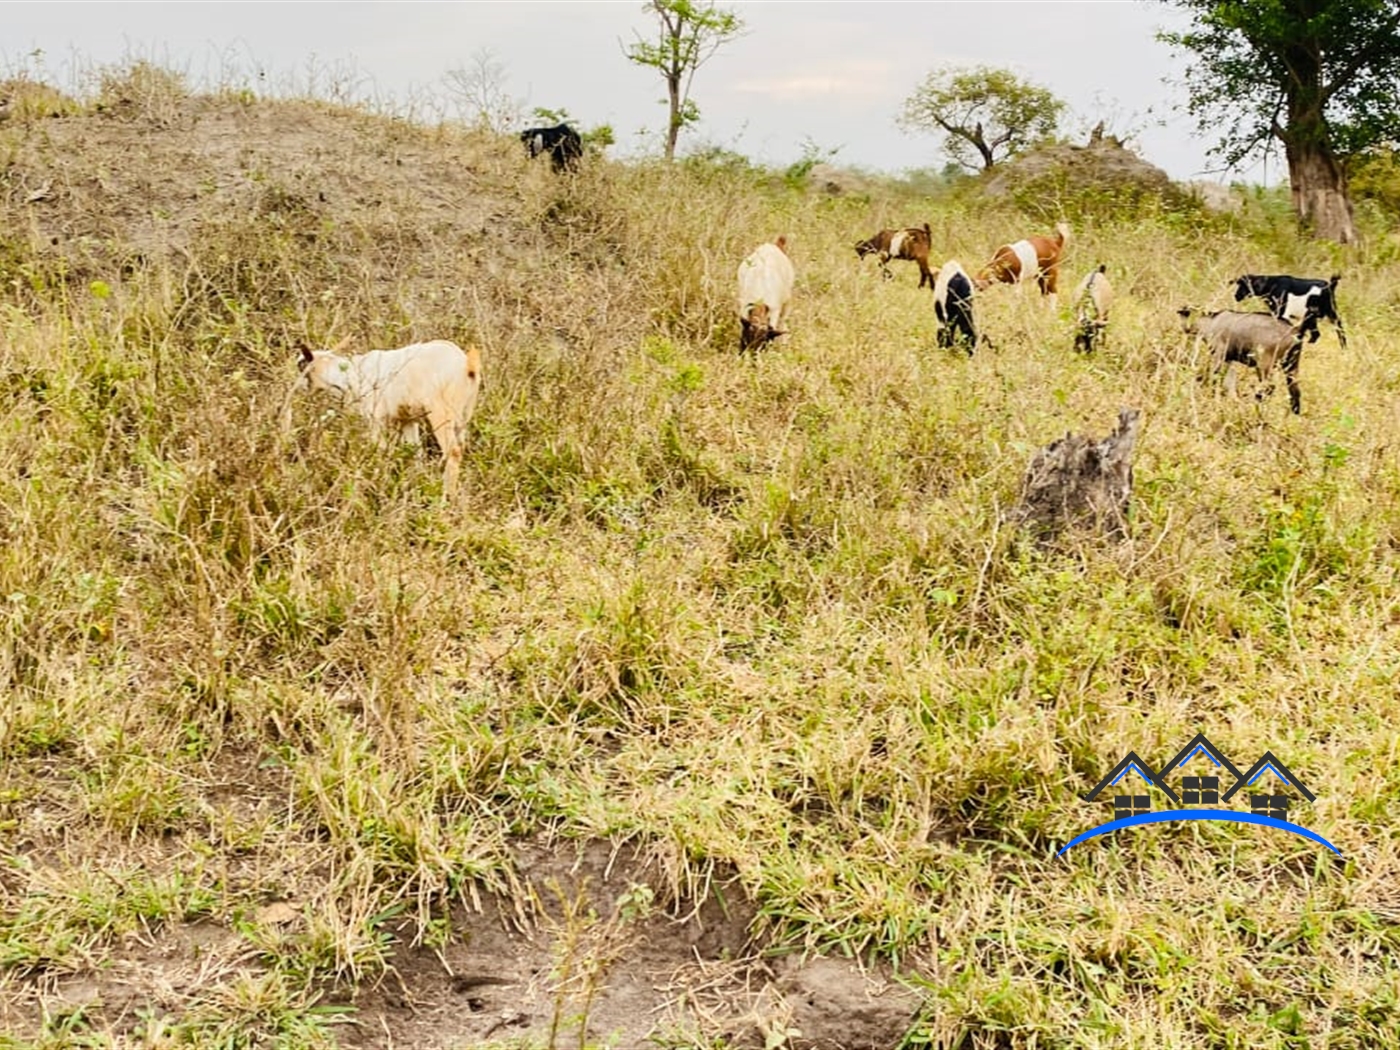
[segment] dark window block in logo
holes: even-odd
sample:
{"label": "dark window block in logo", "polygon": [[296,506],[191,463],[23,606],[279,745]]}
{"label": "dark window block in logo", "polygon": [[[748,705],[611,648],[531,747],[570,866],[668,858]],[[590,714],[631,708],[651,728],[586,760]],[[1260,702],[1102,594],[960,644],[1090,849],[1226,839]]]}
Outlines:
{"label": "dark window block in logo", "polygon": [[1145,795],[1130,796],[1126,795],[1116,795],[1113,799],[1115,815],[1115,820],[1150,812],[1150,797]]}
{"label": "dark window block in logo", "polygon": [[1262,795],[1250,794],[1251,809],[1253,813],[1270,817],[1281,820],[1287,820],[1289,799],[1287,795],[1279,794],[1268,794]]}
{"label": "dark window block in logo", "polygon": [[1183,777],[1182,800],[1184,804],[1191,805],[1206,804],[1213,805],[1219,803],[1219,778],[1214,776],[1195,777]]}

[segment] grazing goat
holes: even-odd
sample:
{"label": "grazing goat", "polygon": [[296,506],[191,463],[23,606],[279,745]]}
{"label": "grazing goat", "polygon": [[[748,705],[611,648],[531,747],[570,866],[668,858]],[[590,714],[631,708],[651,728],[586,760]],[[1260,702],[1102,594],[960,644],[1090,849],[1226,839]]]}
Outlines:
{"label": "grazing goat", "polygon": [[[314,351],[303,346],[299,363],[301,374],[292,390],[325,391],[366,419],[377,438],[389,431],[398,431],[404,440],[418,443],[420,421],[427,421],[445,458],[443,496],[448,500],[456,493],[464,437],[463,432],[474,411],[481,383],[481,357],[477,347],[466,351],[451,341],[435,340],[392,350],[377,350],[345,358],[335,351]],[[286,411],[289,423],[292,404],[289,397]]]}
{"label": "grazing goat", "polygon": [[1036,279],[1042,295],[1050,297],[1053,304],[1057,296],[1057,285],[1060,260],[1069,241],[1071,232],[1068,223],[1057,223],[1055,237],[1035,236],[998,247],[991,261],[976,276],[976,285],[980,291],[995,283],[1015,284],[1019,290],[1025,282]]}
{"label": "grazing goat", "polygon": [[972,356],[977,342],[972,305],[974,289],[972,280],[957,260],[949,260],[940,268],[934,286],[935,312],[938,323],[937,332],[938,346],[951,349],[960,338],[964,342],[968,356]]}
{"label": "grazing goat", "polygon": [[794,268],[786,252],[786,236],[778,236],[774,242],[761,244],[738,267],[738,310],[741,321],[740,351],[756,349],[785,333],[779,327],[791,300],[794,282]]}
{"label": "grazing goat", "polygon": [[1106,265],[1101,264],[1097,270],[1090,273],[1079,284],[1075,293],[1076,326],[1075,349],[1088,353],[1093,353],[1095,343],[1108,323],[1108,316],[1113,300],[1113,289],[1106,275]]}
{"label": "grazing goat", "polygon": [[922,228],[914,227],[896,230],[882,229],[870,238],[855,244],[855,250],[859,258],[863,259],[869,254],[878,254],[880,270],[886,280],[892,277],[887,265],[890,259],[911,260],[918,264],[920,271],[919,288],[924,287],[926,283],[932,288],[935,282],[928,260],[931,243],[931,228],[926,222]]}
{"label": "grazing goat", "polygon": [[1237,303],[1254,296],[1265,302],[1273,315],[1279,319],[1295,323],[1311,312],[1312,318],[1307,330],[1310,334],[1309,343],[1315,343],[1321,335],[1316,321],[1320,318],[1331,320],[1336,329],[1340,345],[1344,350],[1347,345],[1345,330],[1336,311],[1335,290],[1341,275],[1332,275],[1330,280],[1299,278],[1286,275],[1243,275],[1234,281],[1234,298]]}
{"label": "grazing goat", "polygon": [[1300,393],[1297,382],[1303,334],[1310,320],[1315,324],[1315,319],[1310,311],[1298,324],[1290,324],[1265,313],[1218,311],[1193,318],[1191,308],[1183,307],[1178,311],[1184,331],[1205,340],[1212,352],[1211,375],[1226,372],[1226,389],[1234,393],[1233,377],[1227,370],[1232,362],[1254,368],[1260,380],[1266,384],[1256,398],[1262,401],[1273,392],[1272,371],[1277,364],[1281,366],[1289,392],[1291,412],[1300,414]]}
{"label": "grazing goat", "polygon": [[526,146],[532,159],[546,152],[550,154],[553,171],[575,170],[584,152],[581,137],[565,123],[553,127],[528,129],[520,133],[521,140]]}

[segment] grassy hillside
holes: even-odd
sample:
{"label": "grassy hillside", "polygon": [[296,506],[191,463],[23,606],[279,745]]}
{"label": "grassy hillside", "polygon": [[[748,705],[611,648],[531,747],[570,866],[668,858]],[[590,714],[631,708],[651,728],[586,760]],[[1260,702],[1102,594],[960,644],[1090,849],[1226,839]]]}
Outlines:
{"label": "grassy hillside", "polygon": [[[739,165],[591,165],[574,181],[525,162],[517,143],[306,101],[186,96],[177,78],[140,66],[105,80],[99,96],[0,123],[0,854],[0,1046],[424,1046],[394,1032],[386,987],[413,1003],[409,950],[449,954],[494,893],[522,917],[534,907],[518,852],[607,839],[644,850],[626,907],[552,904],[555,1000],[587,1013],[590,993],[560,992],[578,971],[599,988],[626,967],[627,924],[689,914],[726,879],[753,949],[802,948],[894,966],[918,992],[907,1046],[1367,1047],[1400,1043],[1397,672],[1400,668],[1400,258],[1380,232],[1345,256],[1297,240],[1275,201],[1257,199],[1241,219],[1113,207],[1090,192],[1013,211],[965,196],[917,197],[891,184],[861,196],[825,196]],[[485,380],[456,506],[440,505],[440,464],[411,450],[379,451],[352,420],[299,403],[292,433],[278,425],[299,342],[328,345],[349,335],[364,349],[441,336],[482,346]],[[1000,288],[978,299],[979,321],[998,346],[970,359],[934,348],[932,302],[907,263],[886,283],[850,247],[882,225],[930,222],[938,256],[978,266],[996,246],[1064,218],[1075,226],[1064,286],[1104,260],[1120,299],[1102,352],[1074,356],[1068,312]],[[1130,749],[1159,764],[1200,729],[1239,763],[1271,748],[1318,796],[1296,819],[1334,841],[1346,862],[1296,836],[1249,826],[1155,824],[1054,854],[1109,812],[1079,798]],[[1352,345],[1342,353],[1330,328],[1302,355],[1302,416],[1203,386],[1174,308],[1223,306],[1239,272],[1334,273]],[[1131,540],[1036,551],[1003,524],[1032,453],[1068,430],[1107,433],[1123,404],[1143,410]],[[731,298],[738,259],[785,231],[799,276],[790,338],[742,360]],[[482,1032],[462,1024],[433,1045],[563,1043],[559,1028]],[[656,1031],[662,1045],[747,1045],[736,1028]],[[767,1026],[769,1045],[805,1046],[801,1034]]]}

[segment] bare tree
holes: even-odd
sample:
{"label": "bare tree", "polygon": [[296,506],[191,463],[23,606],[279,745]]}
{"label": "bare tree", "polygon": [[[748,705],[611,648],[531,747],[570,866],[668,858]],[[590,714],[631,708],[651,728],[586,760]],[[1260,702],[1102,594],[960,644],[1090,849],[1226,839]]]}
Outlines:
{"label": "bare tree", "polygon": [[508,77],[505,69],[491,49],[483,48],[474,53],[468,66],[451,70],[444,76],[448,90],[456,99],[462,119],[466,123],[500,133],[511,131],[520,121],[521,102],[510,95],[506,87]]}

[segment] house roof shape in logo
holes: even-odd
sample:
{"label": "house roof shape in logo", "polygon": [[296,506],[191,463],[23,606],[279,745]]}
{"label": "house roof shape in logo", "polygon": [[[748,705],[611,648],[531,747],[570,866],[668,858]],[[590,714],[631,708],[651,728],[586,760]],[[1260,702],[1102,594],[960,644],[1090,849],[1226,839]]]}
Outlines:
{"label": "house roof shape in logo", "polygon": [[1269,750],[1244,774],[1236,774],[1236,783],[1222,795],[1221,802],[1228,802],[1241,788],[1254,783],[1264,773],[1271,770],[1282,780],[1296,788],[1309,802],[1315,801],[1315,795],[1280,761]]}
{"label": "house roof shape in logo", "polygon": [[[1108,787],[1116,784],[1130,772],[1136,772],[1151,786],[1162,786],[1151,767],[1137,756],[1135,752],[1130,751],[1088,794],[1081,796],[1085,802],[1092,802]],[[1178,801],[1168,787],[1166,792],[1172,796],[1174,801]]]}
{"label": "house roof shape in logo", "polygon": [[[1224,754],[1209,741],[1202,732],[1198,732],[1174,758],[1163,766],[1157,775],[1159,785],[1171,796],[1172,792],[1166,783],[1166,778],[1171,771],[1183,765],[1198,754],[1203,754],[1218,767],[1226,771],[1236,784],[1229,790],[1232,794],[1239,785],[1241,775]],[[1223,797],[1228,798],[1228,793]],[[1173,800],[1177,801],[1173,794]]]}

